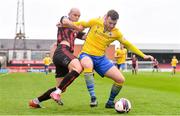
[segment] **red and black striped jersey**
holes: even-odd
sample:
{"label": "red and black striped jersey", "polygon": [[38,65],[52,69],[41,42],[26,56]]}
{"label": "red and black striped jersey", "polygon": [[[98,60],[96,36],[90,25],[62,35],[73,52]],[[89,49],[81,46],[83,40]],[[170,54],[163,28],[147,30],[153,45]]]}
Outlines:
{"label": "red and black striped jersey", "polygon": [[[81,37],[84,37],[82,36],[86,34],[83,32],[79,32],[74,29],[67,27],[58,27],[57,38],[57,44],[58,44],[65,40],[66,41],[70,43],[70,49],[72,53],[74,50],[74,42],[76,38],[80,39],[84,39]],[[64,17],[65,19],[65,16],[63,16],[60,20],[61,23]]]}
{"label": "red and black striped jersey", "polygon": [[137,58],[132,58],[132,64],[136,64],[137,60]]}

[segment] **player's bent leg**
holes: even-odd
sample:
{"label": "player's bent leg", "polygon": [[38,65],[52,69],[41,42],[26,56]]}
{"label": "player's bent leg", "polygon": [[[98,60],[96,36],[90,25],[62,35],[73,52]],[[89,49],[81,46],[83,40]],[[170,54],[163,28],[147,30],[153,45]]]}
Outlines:
{"label": "player's bent leg", "polygon": [[69,63],[68,67],[69,69],[69,73],[66,75],[65,76],[58,88],[60,88],[62,91],[63,93],[69,85],[79,76],[82,71],[82,69],[83,69],[81,64],[79,60],[78,59],[74,59]]}
{"label": "player's bent leg", "polygon": [[[90,106],[92,107],[96,107],[98,104],[95,93],[94,88],[95,87],[94,84],[94,73],[92,72],[84,72],[84,76],[86,84],[86,86],[91,97]],[[85,68],[84,71],[86,70]]]}
{"label": "player's bent leg", "polygon": [[78,59],[74,59],[69,63],[68,67],[69,71],[70,71],[74,70],[80,74],[82,71],[82,66],[79,60]]}
{"label": "player's bent leg", "polygon": [[125,79],[121,72],[114,66],[113,66],[105,73],[105,77],[106,75],[107,77],[112,79],[113,80],[117,83],[124,83]]}
{"label": "player's bent leg", "polygon": [[109,98],[105,106],[107,108],[114,108],[114,100],[115,98],[119,93],[122,87],[122,84],[116,83],[115,82],[112,86]]}
{"label": "player's bent leg", "polygon": [[79,73],[77,71],[73,70],[67,74],[64,78],[61,83],[55,91],[50,94],[50,96],[54,101],[58,102],[60,99],[61,95],[60,94],[65,91],[68,86],[79,76]]}
{"label": "player's bent leg", "polygon": [[29,101],[29,106],[35,108],[40,108],[40,104],[39,106],[40,103],[49,99],[50,99],[50,96],[51,92],[55,91],[56,89],[56,87],[55,87],[53,88],[52,88],[48,90],[40,96],[34,99]]}
{"label": "player's bent leg", "polygon": [[94,84],[94,78],[93,67],[93,63],[91,58],[87,56],[85,56],[81,59],[81,63],[84,69],[84,76],[86,84],[87,89],[91,97],[90,105],[91,107],[95,107],[98,106],[97,98],[96,97],[94,87],[95,87]]}
{"label": "player's bent leg", "polygon": [[115,82],[112,86],[109,98],[105,106],[107,108],[114,108],[114,100],[115,98],[119,93],[125,80],[125,79],[121,72],[114,66],[112,67],[107,71],[105,75],[110,78],[114,80]]}
{"label": "player's bent leg", "polygon": [[68,74],[67,73],[61,83],[56,90],[57,91],[52,92],[51,95],[50,95],[53,100],[57,102],[60,100],[60,94],[65,91],[68,86],[78,77],[82,70],[82,67],[78,59],[74,59],[69,63],[68,67],[70,71]]}

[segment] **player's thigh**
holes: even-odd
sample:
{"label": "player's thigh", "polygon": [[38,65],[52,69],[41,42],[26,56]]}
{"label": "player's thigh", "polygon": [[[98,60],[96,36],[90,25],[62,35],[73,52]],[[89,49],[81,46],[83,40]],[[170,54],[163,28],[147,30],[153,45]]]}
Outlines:
{"label": "player's thigh", "polygon": [[105,77],[106,75],[107,77],[112,79],[113,80],[118,83],[124,83],[125,79],[121,72],[119,71],[117,67],[113,66],[105,73]]}
{"label": "player's thigh", "polygon": [[69,63],[68,67],[70,71],[73,70],[78,71],[76,72],[81,73],[82,69],[82,66],[80,62],[76,57],[75,59],[74,59]]}
{"label": "player's thigh", "polygon": [[82,66],[84,67],[82,68],[93,69],[93,62],[91,58],[87,56],[84,56],[81,60],[82,61],[80,61]]}

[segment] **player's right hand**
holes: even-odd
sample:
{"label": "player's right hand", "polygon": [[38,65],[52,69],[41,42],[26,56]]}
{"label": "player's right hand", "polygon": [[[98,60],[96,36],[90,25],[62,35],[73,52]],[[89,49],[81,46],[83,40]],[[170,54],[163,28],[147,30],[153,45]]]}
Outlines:
{"label": "player's right hand", "polygon": [[154,57],[150,55],[145,55],[144,58],[146,60],[150,59],[152,62],[154,59]]}
{"label": "player's right hand", "polygon": [[62,24],[60,22],[55,25],[58,27],[62,27]]}

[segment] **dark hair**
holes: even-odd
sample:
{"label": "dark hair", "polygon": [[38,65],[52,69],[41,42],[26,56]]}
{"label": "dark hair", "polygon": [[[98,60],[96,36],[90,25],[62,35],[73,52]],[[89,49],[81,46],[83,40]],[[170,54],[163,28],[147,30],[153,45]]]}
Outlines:
{"label": "dark hair", "polygon": [[116,20],[119,19],[119,15],[117,11],[113,10],[109,10],[107,13],[107,17],[111,17],[112,20]]}

